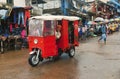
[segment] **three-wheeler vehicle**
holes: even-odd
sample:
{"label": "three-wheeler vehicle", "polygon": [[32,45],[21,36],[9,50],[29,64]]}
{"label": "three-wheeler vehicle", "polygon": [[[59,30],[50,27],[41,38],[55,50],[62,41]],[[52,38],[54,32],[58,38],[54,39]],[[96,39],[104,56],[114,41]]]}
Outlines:
{"label": "three-wheeler vehicle", "polygon": [[62,53],[66,53],[72,58],[75,54],[75,46],[79,46],[78,39],[78,29],[79,17],[73,16],[67,16],[49,15],[47,16],[43,15],[41,16],[35,16],[30,18],[29,21],[29,32],[28,39],[30,55],[28,59],[29,64],[34,67],[38,65],[41,60],[41,63],[44,59],[48,59],[49,58],[53,60],[60,57]]}

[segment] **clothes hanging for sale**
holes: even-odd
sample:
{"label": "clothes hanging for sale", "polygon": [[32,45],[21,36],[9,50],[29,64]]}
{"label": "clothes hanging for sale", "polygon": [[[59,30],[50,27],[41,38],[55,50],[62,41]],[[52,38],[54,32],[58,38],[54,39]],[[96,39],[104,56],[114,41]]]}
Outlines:
{"label": "clothes hanging for sale", "polygon": [[14,23],[17,23],[17,14],[18,13],[14,12]]}
{"label": "clothes hanging for sale", "polygon": [[22,24],[23,26],[24,24],[24,12],[20,11],[18,14],[18,25]]}
{"label": "clothes hanging for sale", "polygon": [[24,19],[24,24],[27,28],[28,26],[28,18],[30,18],[30,14],[29,10],[26,10],[24,16],[25,14]]}
{"label": "clothes hanging for sale", "polygon": [[10,24],[9,28],[10,26],[10,32],[12,32],[12,24]]}

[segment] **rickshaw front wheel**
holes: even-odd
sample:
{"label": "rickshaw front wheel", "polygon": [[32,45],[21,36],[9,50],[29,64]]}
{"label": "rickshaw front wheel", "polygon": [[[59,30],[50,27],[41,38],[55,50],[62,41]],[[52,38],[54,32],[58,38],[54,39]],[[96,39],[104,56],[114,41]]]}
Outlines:
{"label": "rickshaw front wheel", "polygon": [[75,48],[73,47],[71,47],[68,52],[69,57],[72,57],[70,58],[74,57],[75,53]]}
{"label": "rickshaw front wheel", "polygon": [[37,66],[38,65],[40,61],[40,57],[37,57],[37,54],[31,54],[28,60],[29,64],[33,67]]}

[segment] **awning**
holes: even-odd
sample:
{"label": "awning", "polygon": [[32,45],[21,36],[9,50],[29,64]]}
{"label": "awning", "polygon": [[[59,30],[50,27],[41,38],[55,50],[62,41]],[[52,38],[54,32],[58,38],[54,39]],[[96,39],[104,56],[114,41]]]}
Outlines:
{"label": "awning", "polygon": [[110,0],[98,0],[104,3],[106,3]]}
{"label": "awning", "polygon": [[0,11],[0,19],[5,19],[6,17],[6,13],[7,15],[8,10],[2,9]]}
{"label": "awning", "polygon": [[40,4],[47,3],[45,1],[41,0],[36,0],[31,2],[33,3],[31,4]]}

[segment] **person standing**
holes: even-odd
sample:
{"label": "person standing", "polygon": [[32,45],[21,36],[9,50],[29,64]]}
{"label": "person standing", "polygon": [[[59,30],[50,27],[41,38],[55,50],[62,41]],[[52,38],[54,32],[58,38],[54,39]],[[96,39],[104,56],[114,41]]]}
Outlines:
{"label": "person standing", "polygon": [[26,30],[24,26],[23,25],[21,33],[22,41],[22,48],[25,48],[27,41],[26,35],[27,37],[26,32]]}
{"label": "person standing", "polygon": [[62,26],[61,25],[57,25],[55,33],[56,39],[60,39],[61,35],[61,31],[60,33],[61,29]]}
{"label": "person standing", "polygon": [[104,40],[105,45],[106,44],[107,34],[106,36],[107,30],[107,29],[105,25],[106,24],[102,24],[100,30],[101,28],[101,36],[99,40],[97,41],[100,42],[100,40]]}

